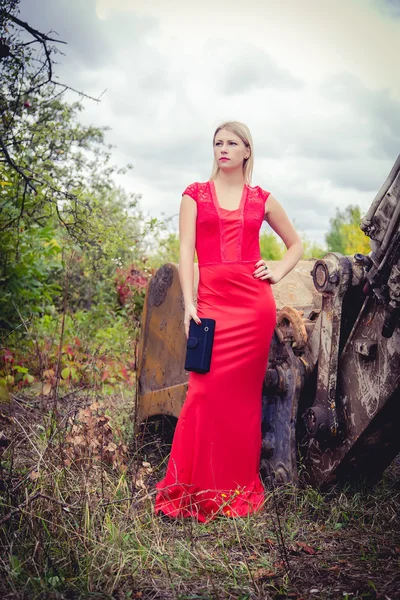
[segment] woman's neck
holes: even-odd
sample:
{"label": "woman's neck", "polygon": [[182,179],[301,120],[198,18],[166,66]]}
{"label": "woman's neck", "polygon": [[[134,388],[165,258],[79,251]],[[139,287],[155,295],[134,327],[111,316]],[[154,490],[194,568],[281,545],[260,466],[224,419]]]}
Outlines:
{"label": "woman's neck", "polygon": [[216,177],[216,181],[224,186],[229,187],[243,187],[245,182],[243,172],[231,173],[228,174],[221,171],[220,170]]}

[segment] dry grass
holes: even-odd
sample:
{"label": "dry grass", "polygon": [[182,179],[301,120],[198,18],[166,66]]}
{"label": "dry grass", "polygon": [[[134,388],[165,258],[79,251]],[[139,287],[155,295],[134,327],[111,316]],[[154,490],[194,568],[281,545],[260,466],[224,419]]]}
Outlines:
{"label": "dry grass", "polygon": [[[400,597],[399,483],[400,465],[393,464],[375,489],[332,489],[328,495],[308,487],[296,489],[288,485],[266,493],[264,511],[244,519],[218,519],[206,525],[190,520],[166,520],[153,513],[154,484],[162,475],[166,465],[165,452],[157,435],[146,445],[133,440],[130,422],[134,399],[121,393],[107,399],[115,446],[121,452],[124,443],[130,442],[130,450],[124,458],[113,461],[109,437],[102,439],[95,426],[96,436],[108,446],[107,464],[99,460],[99,447],[95,444],[86,454],[80,445],[71,446],[72,419],[93,402],[91,397],[70,396],[54,419],[50,410],[43,415],[35,398],[20,398],[0,411],[0,427],[13,442],[1,455],[0,532],[1,598],[35,598],[194,599],[328,599],[333,598],[394,600]],[[76,449],[76,455],[66,453],[67,447]],[[276,509],[283,534],[280,539]],[[100,419],[101,410],[93,418]]]}

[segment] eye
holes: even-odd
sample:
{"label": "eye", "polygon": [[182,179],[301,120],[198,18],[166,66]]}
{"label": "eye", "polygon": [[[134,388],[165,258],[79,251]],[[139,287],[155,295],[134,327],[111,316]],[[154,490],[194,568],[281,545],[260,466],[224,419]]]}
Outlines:
{"label": "eye", "polygon": [[235,142],[231,142],[232,144],[237,145]]}

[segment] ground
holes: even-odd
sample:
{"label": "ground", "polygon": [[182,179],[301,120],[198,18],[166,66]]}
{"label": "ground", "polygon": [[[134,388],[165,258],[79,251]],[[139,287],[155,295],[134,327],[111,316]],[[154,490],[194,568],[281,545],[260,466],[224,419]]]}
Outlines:
{"label": "ground", "polygon": [[159,428],[150,436],[137,435],[129,425],[135,400],[126,394],[100,399],[76,393],[63,400],[55,413],[50,401],[44,406],[43,399],[22,394],[0,410],[0,429],[11,443],[1,450],[0,527],[1,598],[71,598],[212,599],[349,599],[400,600],[400,460],[394,461],[374,489],[361,484],[332,488],[325,493],[306,485],[288,485],[266,491],[265,507],[261,512],[246,519],[218,519],[206,525],[186,519],[170,520],[154,515],[153,507],[156,481],[162,477],[166,467],[169,447]]}

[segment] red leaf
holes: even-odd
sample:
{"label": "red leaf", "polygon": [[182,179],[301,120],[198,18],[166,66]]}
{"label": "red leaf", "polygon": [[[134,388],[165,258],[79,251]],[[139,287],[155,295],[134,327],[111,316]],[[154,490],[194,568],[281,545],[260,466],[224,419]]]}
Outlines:
{"label": "red leaf", "polygon": [[302,542],[296,542],[299,547],[306,553],[310,555],[314,555],[318,552],[310,546]]}
{"label": "red leaf", "polygon": [[102,373],[101,380],[102,382],[106,381],[106,379],[110,376],[110,372],[106,370]]}
{"label": "red leaf", "polygon": [[6,347],[3,352],[3,358],[5,362],[10,362],[10,363],[14,362],[14,356],[12,352],[8,349]]}

